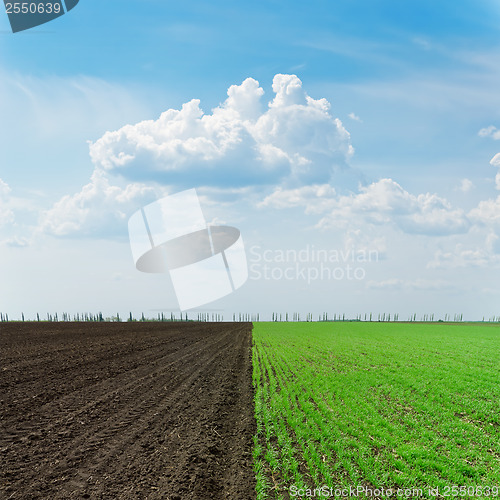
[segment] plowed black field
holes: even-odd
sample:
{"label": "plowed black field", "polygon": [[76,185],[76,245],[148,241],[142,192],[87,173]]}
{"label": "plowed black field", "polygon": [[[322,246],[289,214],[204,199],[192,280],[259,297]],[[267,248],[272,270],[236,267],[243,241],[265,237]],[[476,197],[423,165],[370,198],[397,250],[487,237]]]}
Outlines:
{"label": "plowed black field", "polygon": [[255,427],[253,402],[251,351],[251,323],[131,323],[0,323],[0,499],[60,499],[79,498],[102,499],[254,499],[254,484],[251,450]]}

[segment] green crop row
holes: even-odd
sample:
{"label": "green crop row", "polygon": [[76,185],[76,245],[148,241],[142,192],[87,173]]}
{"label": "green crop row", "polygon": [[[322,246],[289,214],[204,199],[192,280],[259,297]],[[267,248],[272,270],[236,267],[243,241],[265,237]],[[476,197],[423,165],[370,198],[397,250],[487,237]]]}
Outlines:
{"label": "green crop row", "polygon": [[429,497],[428,489],[439,487],[441,492],[452,485],[491,487],[500,485],[500,330],[498,326],[476,325],[357,323],[258,323],[254,325],[253,372],[257,433],[254,439],[254,458],[258,499],[291,499],[291,488],[299,489],[363,487],[368,488],[424,488],[423,495]]}

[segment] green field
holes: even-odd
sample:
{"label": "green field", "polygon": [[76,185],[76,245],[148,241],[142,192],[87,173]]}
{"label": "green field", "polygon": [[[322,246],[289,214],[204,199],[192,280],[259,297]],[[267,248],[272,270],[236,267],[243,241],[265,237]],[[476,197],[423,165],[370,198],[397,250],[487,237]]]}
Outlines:
{"label": "green field", "polygon": [[[275,323],[254,323],[253,372],[257,425],[254,452],[258,499],[291,498],[298,492],[313,498],[325,498],[308,490],[326,486],[333,489],[361,487],[370,494],[370,489],[422,488],[423,493],[400,492],[400,495],[432,497],[427,488],[439,488],[439,496],[479,496],[500,496],[500,329],[499,325],[477,324],[324,322],[312,323]],[[462,486],[462,490],[449,490],[452,485]]]}

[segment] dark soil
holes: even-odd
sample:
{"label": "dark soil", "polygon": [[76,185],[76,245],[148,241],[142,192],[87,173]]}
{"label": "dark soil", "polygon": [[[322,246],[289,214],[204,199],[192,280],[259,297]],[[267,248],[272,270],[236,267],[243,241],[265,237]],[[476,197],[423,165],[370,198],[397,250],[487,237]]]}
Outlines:
{"label": "dark soil", "polygon": [[255,482],[252,466],[252,437],[255,432],[251,360],[251,323],[37,323],[0,323],[0,499],[7,499],[191,499],[228,499],[243,500],[255,498]]}

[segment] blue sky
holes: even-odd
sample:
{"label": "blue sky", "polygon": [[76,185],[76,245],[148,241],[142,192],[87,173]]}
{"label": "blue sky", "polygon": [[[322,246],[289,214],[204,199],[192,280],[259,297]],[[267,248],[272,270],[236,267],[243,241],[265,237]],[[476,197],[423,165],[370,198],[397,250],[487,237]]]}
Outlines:
{"label": "blue sky", "polygon": [[[473,320],[498,314],[500,242],[499,167],[493,159],[500,150],[500,6],[494,1],[433,2],[429,1],[259,1],[250,3],[137,1],[104,2],[82,0],[74,10],[49,24],[12,35],[6,14],[0,15],[0,268],[5,278],[0,293],[0,310],[15,316],[23,312],[101,310],[143,312],[175,309],[177,303],[167,276],[143,275],[134,269],[127,240],[126,219],[140,206],[168,193],[196,186],[208,217],[240,227],[247,250],[283,249],[377,250],[379,261],[363,264],[364,278],[359,280],[262,280],[254,276],[237,292],[208,306],[218,310],[270,311],[392,312],[442,315],[463,312]],[[186,111],[177,116],[185,130],[177,133],[172,119],[159,120],[165,111],[182,109]],[[125,151],[134,158],[123,166],[114,160]],[[235,86],[236,99],[226,102],[229,87]],[[220,141],[221,133],[229,134],[229,144]]]}

